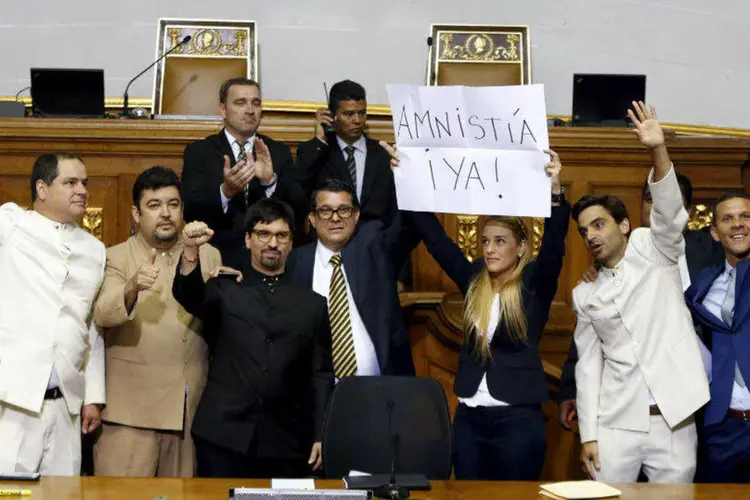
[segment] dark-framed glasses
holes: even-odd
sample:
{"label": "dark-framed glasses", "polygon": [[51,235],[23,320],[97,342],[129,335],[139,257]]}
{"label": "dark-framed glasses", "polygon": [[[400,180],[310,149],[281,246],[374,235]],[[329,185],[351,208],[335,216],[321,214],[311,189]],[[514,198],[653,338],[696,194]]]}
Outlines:
{"label": "dark-framed glasses", "polygon": [[319,207],[315,211],[320,219],[326,220],[331,219],[335,213],[342,219],[346,219],[351,218],[355,210],[353,206],[345,205],[334,209],[330,207]]}
{"label": "dark-framed glasses", "polygon": [[256,236],[262,243],[269,243],[274,236],[277,242],[281,244],[285,244],[291,241],[292,235],[290,231],[285,231],[275,232],[264,230],[253,230],[253,232]]}

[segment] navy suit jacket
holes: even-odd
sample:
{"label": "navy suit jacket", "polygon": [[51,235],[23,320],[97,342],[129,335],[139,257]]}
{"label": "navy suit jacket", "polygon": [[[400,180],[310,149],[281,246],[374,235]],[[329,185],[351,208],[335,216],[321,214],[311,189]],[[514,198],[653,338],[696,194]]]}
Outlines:
{"label": "navy suit jacket", "polygon": [[[387,228],[379,221],[360,222],[354,235],[341,252],[348,282],[355,304],[374,346],[381,373],[385,375],[414,375],[415,371],[407,331],[404,326],[397,288],[396,274],[420,240],[401,223],[401,217],[397,216],[393,223]],[[295,282],[303,284],[312,289],[317,241],[293,250],[287,262],[287,272]]]}
{"label": "navy suit jacket", "polygon": [[706,410],[705,425],[722,422],[730,405],[735,373],[735,361],[739,366],[744,380],[750,380],[750,260],[744,260],[737,265],[735,288],[735,307],[732,325],[728,325],[720,318],[716,318],[702,303],[714,282],[726,268],[722,265],[705,269],[686,292],[686,300],[695,317],[703,326],[703,335],[711,337],[712,369],[710,387],[711,399]]}

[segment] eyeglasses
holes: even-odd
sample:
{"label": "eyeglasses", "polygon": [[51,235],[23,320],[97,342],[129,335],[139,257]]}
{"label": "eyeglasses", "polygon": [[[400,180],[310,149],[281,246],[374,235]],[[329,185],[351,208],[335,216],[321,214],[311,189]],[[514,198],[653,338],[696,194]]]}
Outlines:
{"label": "eyeglasses", "polygon": [[292,235],[289,231],[274,232],[263,230],[253,230],[253,232],[262,243],[268,243],[275,236],[277,243],[283,244],[290,243]]}
{"label": "eyeglasses", "polygon": [[320,219],[326,220],[331,219],[335,213],[342,219],[347,219],[353,216],[355,208],[349,205],[345,205],[335,209],[328,207],[319,207],[315,211]]}

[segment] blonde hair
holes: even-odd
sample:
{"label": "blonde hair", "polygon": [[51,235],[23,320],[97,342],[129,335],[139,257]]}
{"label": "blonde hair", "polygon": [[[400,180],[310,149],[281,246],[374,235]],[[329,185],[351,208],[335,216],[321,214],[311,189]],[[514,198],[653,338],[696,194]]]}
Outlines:
{"label": "blonde hair", "polygon": [[[522,278],[524,269],[531,259],[531,252],[527,245],[510,277],[497,290],[493,285],[490,274],[486,266],[476,275],[470,284],[466,294],[463,318],[465,335],[472,338],[477,355],[484,361],[491,359],[491,352],[488,338],[491,310],[496,293],[500,295],[500,306],[499,325],[506,321],[511,340],[524,343],[528,340],[527,328],[528,324],[523,307],[522,296]],[[528,242],[525,226],[520,218],[507,216],[490,217],[485,224],[499,224],[510,230],[519,245]]]}

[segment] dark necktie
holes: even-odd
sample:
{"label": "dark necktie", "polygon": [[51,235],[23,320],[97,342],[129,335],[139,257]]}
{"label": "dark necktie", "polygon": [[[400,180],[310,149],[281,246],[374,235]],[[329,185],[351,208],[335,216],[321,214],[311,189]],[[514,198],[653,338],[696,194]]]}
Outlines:
{"label": "dark necktie", "polygon": [[[722,304],[721,313],[722,318],[727,325],[732,326],[735,306],[736,271],[734,268],[729,271],[729,280],[727,293]],[[737,362],[735,365],[735,382],[741,387],[745,387],[745,383]]]}
{"label": "dark necktie", "polygon": [[[237,157],[237,163],[247,160],[247,154],[246,149],[247,141],[235,141],[239,148],[239,151]],[[248,203],[249,189],[249,182],[244,188],[244,198],[247,206]]]}
{"label": "dark necktie", "polygon": [[357,179],[357,172],[356,163],[354,155],[355,149],[353,146],[348,146],[344,149],[347,155],[346,161],[346,165],[350,174],[352,183],[352,188],[356,193]]}

